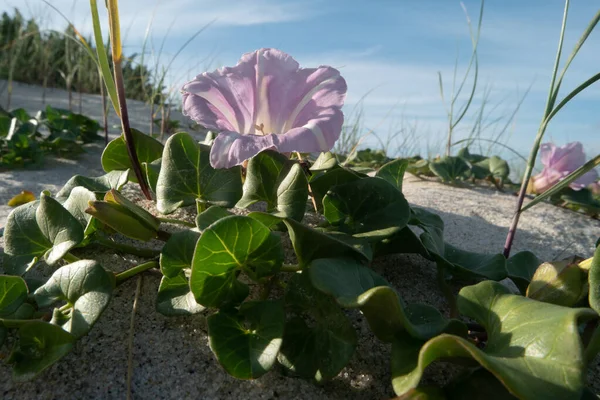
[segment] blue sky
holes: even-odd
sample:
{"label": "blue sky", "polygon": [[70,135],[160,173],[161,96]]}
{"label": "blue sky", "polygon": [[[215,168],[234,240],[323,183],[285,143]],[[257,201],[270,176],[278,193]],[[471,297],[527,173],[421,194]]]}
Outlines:
{"label": "blue sky", "polygon": [[[241,54],[262,47],[276,47],[291,54],[304,66],[329,65],[339,68],[348,83],[347,116],[362,106],[364,133],[372,128],[382,139],[405,126],[415,126],[420,150],[424,154],[428,146],[433,153],[442,152],[447,123],[445,109],[440,97],[437,73],[442,72],[447,97],[450,91],[455,62],[458,53],[458,78],[464,73],[472,49],[464,12],[458,0],[309,0],[303,1],[285,0],[178,0],[144,1],[122,0],[120,4],[123,33],[128,53],[139,52],[149,22],[155,14],[151,30],[152,46],[156,52],[166,36],[162,62],[166,63],[182,44],[197,30],[215,20],[173,63],[169,80],[175,86],[201,72],[224,65],[234,65]],[[488,123],[510,114],[525,91],[531,86],[529,94],[503,140],[526,155],[536,133],[544,107],[555,55],[564,4],[562,0],[487,0],[485,7],[481,39],[479,44],[480,78],[474,106],[454,135],[458,139],[469,134],[486,89],[489,93],[486,117]],[[600,84],[594,84],[560,112],[548,128],[546,139],[560,145],[573,140],[583,141],[588,157],[600,152]],[[600,32],[596,31],[590,37],[568,72],[563,85],[562,96],[600,70]],[[600,5],[596,0],[575,0],[571,5],[565,43],[567,55]],[[40,0],[0,0],[0,11],[19,5],[24,13],[45,17],[44,25],[50,28],[64,27],[64,22]],[[52,0],[84,33],[91,33],[91,27],[87,1]],[[465,0],[464,5],[475,24],[481,4],[476,0]],[[483,132],[482,137],[493,137],[503,124],[498,122]],[[470,88],[470,82],[457,104],[462,104]],[[364,144],[376,146],[377,142],[371,135]],[[392,144],[389,150],[394,151],[398,144]]]}

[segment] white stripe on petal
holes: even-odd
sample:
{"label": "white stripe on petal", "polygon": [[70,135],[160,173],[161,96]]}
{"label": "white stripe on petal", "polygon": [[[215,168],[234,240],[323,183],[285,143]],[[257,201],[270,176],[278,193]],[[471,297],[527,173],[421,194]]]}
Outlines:
{"label": "white stripe on petal", "polygon": [[291,114],[285,123],[282,132],[286,132],[291,129],[294,122],[299,114],[304,108],[312,99],[315,94],[325,86],[330,83],[334,82],[340,77],[335,75],[335,77],[327,79],[320,83],[308,92],[302,99]]}
{"label": "white stripe on petal", "polygon": [[304,125],[304,128],[311,130],[316,138],[321,151],[327,151],[330,149],[322,131],[318,125],[317,126],[316,120],[312,120],[308,122],[308,123]]}

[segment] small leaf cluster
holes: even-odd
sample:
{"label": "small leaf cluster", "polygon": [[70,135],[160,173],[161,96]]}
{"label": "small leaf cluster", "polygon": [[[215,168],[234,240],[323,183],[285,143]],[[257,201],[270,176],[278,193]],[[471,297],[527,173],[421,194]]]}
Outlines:
{"label": "small leaf cluster", "polygon": [[73,156],[84,152],[82,145],[102,138],[97,134],[101,127],[97,122],[83,115],[66,110],[58,109],[47,106],[45,110],[40,110],[34,118],[23,109],[16,109],[9,112],[0,108],[0,169],[19,167],[41,163],[45,154],[54,154],[64,157]]}
{"label": "small leaf cluster", "polygon": [[[28,380],[67,354],[76,340],[87,333],[107,305],[115,289],[125,278],[155,266],[162,276],[156,299],[156,311],[169,317],[206,313],[210,348],[225,371],[239,379],[256,379],[273,369],[320,383],[336,377],[352,360],[359,339],[352,313],[360,310],[377,340],[391,345],[390,369],[392,390],[403,398],[475,398],[572,399],[591,394],[586,387],[586,369],[600,347],[599,321],[600,299],[600,249],[589,261],[572,260],[563,264],[542,263],[532,252],[519,252],[507,260],[502,255],[468,252],[445,242],[443,219],[430,211],[409,205],[402,192],[402,181],[410,161],[399,159],[384,164],[373,177],[340,165],[332,153],[322,153],[310,168],[275,151],[264,151],[251,159],[243,172],[241,167],[216,170],[209,165],[210,145],[196,142],[188,133],[173,134],[164,145],[134,130],[137,152],[160,212],[167,215],[182,207],[195,206],[198,211],[195,226],[161,237],[160,220],[118,193],[124,184],[133,179],[122,137],[112,141],[103,154],[102,163],[108,174],[98,178],[74,177],[54,197],[44,193],[39,200],[17,207],[9,217],[5,232],[4,274],[0,279],[0,333],[12,347],[10,359],[16,380]],[[370,268],[378,258],[405,253],[418,255],[436,265],[440,288],[447,297],[451,311],[450,318],[431,305],[407,302],[390,281]],[[148,263],[116,274],[94,260],[77,260],[70,252],[93,243],[102,244],[114,231],[141,241],[157,237],[165,242],[160,254],[152,255]],[[423,388],[419,384],[428,365],[442,358],[468,367],[445,387]],[[28,274],[40,261],[57,268],[44,282],[33,283]],[[515,294],[497,281],[510,277],[521,292]],[[261,202],[265,209],[241,215],[233,208],[247,208]],[[305,222],[307,214],[321,221],[317,224]],[[294,254],[284,257],[286,243],[290,244]],[[450,285],[463,286],[455,298]]]}

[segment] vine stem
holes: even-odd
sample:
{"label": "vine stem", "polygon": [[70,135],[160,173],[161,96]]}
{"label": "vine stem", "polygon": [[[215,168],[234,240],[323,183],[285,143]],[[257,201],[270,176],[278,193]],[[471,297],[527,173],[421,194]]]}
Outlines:
{"label": "vine stem", "polygon": [[130,278],[145,271],[150,269],[159,267],[159,263],[156,261],[150,261],[145,263],[144,263],[124,271],[120,273],[115,274],[115,278],[118,285]]}
{"label": "vine stem", "polygon": [[444,296],[449,303],[450,311],[450,318],[457,318],[459,315],[456,298],[452,292],[452,291],[446,280],[445,275],[445,268],[437,266],[437,278],[438,284]]}
{"label": "vine stem", "polygon": [[197,226],[193,223],[191,223],[186,221],[175,219],[168,218],[162,217],[157,217],[157,219],[161,222],[166,223],[177,224],[193,228],[194,228]]}
{"label": "vine stem", "polygon": [[282,272],[297,272],[301,270],[301,268],[299,265],[289,264],[283,264],[280,270]]}
{"label": "vine stem", "polygon": [[109,248],[125,253],[141,257],[150,258],[156,257],[160,255],[160,251],[152,249],[144,249],[120,243],[115,242],[111,240],[102,238],[97,238],[96,243],[105,247]]}
{"label": "vine stem", "polygon": [[70,253],[66,253],[62,258],[69,263],[73,263],[79,261],[81,260],[77,257]]}

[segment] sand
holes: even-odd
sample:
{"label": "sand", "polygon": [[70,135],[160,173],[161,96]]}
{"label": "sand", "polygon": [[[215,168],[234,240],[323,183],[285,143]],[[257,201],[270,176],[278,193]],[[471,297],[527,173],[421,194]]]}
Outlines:
{"label": "sand", "polygon": [[[343,399],[376,399],[392,397],[389,368],[390,347],[375,340],[363,318],[357,313],[349,313],[360,339],[357,351],[350,363],[337,378],[323,386],[281,375],[278,367],[257,381],[238,381],[228,376],[218,364],[208,348],[204,316],[168,318],[155,312],[154,303],[159,277],[145,274],[135,324],[132,389],[133,398],[273,399],[278,398]],[[136,278],[118,288],[112,301],[88,336],[79,341],[74,351],[31,383],[16,385],[11,381],[9,368],[0,366],[0,395],[6,399],[20,398],[67,399],[92,398],[123,399],[126,393],[127,359],[127,339],[136,282]],[[477,187],[454,187],[407,176],[403,191],[410,203],[438,213],[446,224],[446,241],[467,250],[482,252],[501,252],[515,204],[515,195]],[[540,258],[550,260],[576,254],[586,257],[591,256],[595,241],[600,235],[600,222],[576,213],[546,204],[541,204],[526,212],[521,220],[513,251],[531,250]],[[38,193],[45,188],[55,193],[73,174],[79,173],[91,176],[102,174],[99,159],[100,146],[90,146],[88,155],[78,161],[51,160],[41,169],[0,173],[0,204],[23,189]],[[417,256],[392,256],[377,261],[373,267],[388,279],[407,301],[431,304],[447,312],[443,299],[435,283],[435,268],[433,264]],[[81,257],[96,257],[106,266],[117,271],[132,265],[139,259],[91,250],[75,253]],[[33,111],[40,106],[30,96],[37,88],[19,85],[14,102]],[[453,370],[438,363],[429,375],[428,382],[443,382]],[[98,109],[98,96],[86,96],[84,113],[94,116],[94,109]],[[152,209],[152,204],[143,201],[136,187],[128,184],[124,193]],[[54,90],[48,98],[50,104],[60,106],[66,95],[63,91]],[[596,392],[600,392],[597,361],[590,372],[591,384]],[[141,105],[131,117],[141,125],[146,123]],[[0,205],[0,227],[5,224],[8,207]],[[176,215],[181,218],[193,218],[193,210],[180,210]]]}

